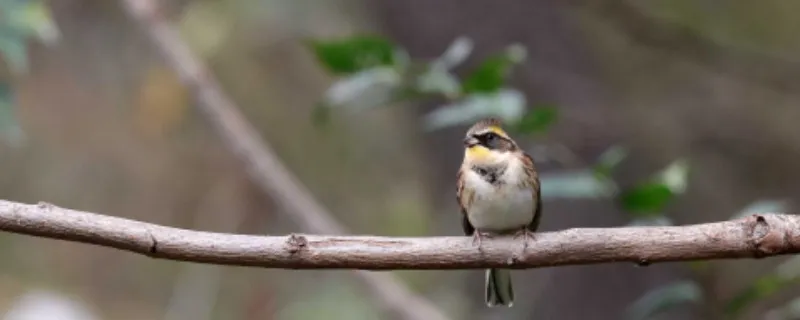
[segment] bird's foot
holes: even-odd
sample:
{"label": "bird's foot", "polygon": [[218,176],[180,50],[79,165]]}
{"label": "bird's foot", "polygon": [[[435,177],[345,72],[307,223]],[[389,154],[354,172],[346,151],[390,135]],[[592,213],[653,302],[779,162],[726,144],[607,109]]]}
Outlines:
{"label": "bird's foot", "polygon": [[529,240],[531,241],[535,241],[536,239],[536,234],[527,228],[523,228],[516,232],[517,233],[513,236],[515,240],[522,236],[523,240],[523,252],[527,250],[529,244]]}
{"label": "bird's foot", "polygon": [[490,238],[490,234],[482,233],[477,230],[475,230],[472,237],[472,244],[473,246],[478,248],[479,251],[483,250],[482,249],[482,239],[485,238]]}

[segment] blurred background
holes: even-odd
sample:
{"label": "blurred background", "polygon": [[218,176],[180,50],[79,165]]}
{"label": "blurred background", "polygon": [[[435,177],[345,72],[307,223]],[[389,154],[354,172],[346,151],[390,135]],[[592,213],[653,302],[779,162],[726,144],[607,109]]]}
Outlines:
{"label": "blurred background", "polygon": [[[453,181],[463,153],[460,138],[473,120],[490,115],[502,117],[542,171],[544,203],[543,232],[578,227],[689,224],[725,220],[752,212],[790,212],[800,193],[800,107],[800,39],[796,35],[800,3],[787,1],[611,1],[307,0],[158,0],[160,10],[282,160],[351,233],[396,236],[462,235]],[[80,0],[0,0],[0,199],[30,203],[46,200],[59,206],[184,228],[232,233],[280,235],[304,231],[255,184],[209,122],[195,107],[197,102],[143,31],[147,27],[131,18],[120,1]],[[0,233],[0,320],[47,319],[397,319],[377,305],[372,292],[347,271],[298,271],[212,266],[158,260],[107,248]],[[800,319],[800,264],[792,258],[657,264],[645,267],[621,263],[514,271],[515,307],[488,309],[483,305],[483,270],[390,272],[412,291],[454,319]]]}

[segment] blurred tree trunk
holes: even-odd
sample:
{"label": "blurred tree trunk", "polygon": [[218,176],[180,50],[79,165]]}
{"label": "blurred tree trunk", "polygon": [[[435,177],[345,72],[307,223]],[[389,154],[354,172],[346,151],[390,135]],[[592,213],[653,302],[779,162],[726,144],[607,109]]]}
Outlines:
{"label": "blurred tree trunk", "polygon": [[[498,51],[513,43],[522,43],[528,50],[528,58],[524,65],[515,70],[512,84],[526,93],[529,105],[552,103],[559,107],[562,115],[560,123],[550,137],[566,145],[585,161],[590,161],[612,144],[621,133],[609,109],[611,101],[602,86],[603,80],[595,67],[592,53],[582,46],[585,41],[562,5],[556,1],[537,0],[533,1],[511,0],[490,2],[474,0],[470,1],[444,0],[432,2],[419,0],[399,1],[384,0],[376,2],[376,10],[385,30],[416,58],[431,58],[441,54],[456,37],[464,35],[474,40],[476,49],[466,67],[473,66],[489,53]],[[517,300],[514,310],[520,318],[543,319],[618,319],[630,303],[649,289],[678,278],[681,269],[666,265],[638,268],[628,264],[606,264],[608,265],[565,267],[515,273]],[[449,235],[460,233],[454,197],[454,175],[462,156],[460,138],[466,128],[454,128],[427,134],[427,158],[431,190],[439,198],[440,223]],[[619,226],[626,222],[624,215],[608,201],[565,201],[545,203],[543,229],[548,230],[582,227]],[[488,313],[481,302],[483,292],[483,274],[471,273],[471,277],[458,283],[467,283],[473,314]],[[682,307],[682,311],[666,314],[668,318],[691,319],[691,309]],[[432,103],[421,105],[418,111],[421,116],[439,105]],[[639,174],[632,172],[618,178],[624,183],[638,178]],[[549,170],[548,166],[540,165],[540,170]]]}

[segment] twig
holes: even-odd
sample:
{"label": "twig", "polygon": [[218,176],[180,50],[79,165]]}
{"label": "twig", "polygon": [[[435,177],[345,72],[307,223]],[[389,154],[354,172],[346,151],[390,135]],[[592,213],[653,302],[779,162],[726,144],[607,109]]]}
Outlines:
{"label": "twig", "polygon": [[[123,0],[122,3],[129,14],[141,27],[152,40],[167,62],[191,90],[201,110],[236,156],[244,163],[251,179],[288,212],[295,221],[310,233],[341,234],[345,232],[345,228],[332,218],[331,214],[318,203],[311,194],[287,169],[271,149],[260,137],[255,129],[247,122],[204,65],[193,54],[174,28],[159,14],[157,1],[149,0]],[[448,319],[445,314],[428,301],[413,293],[391,274],[381,274],[358,272],[357,275],[362,279],[373,294],[385,307],[408,320],[443,320]]]}
{"label": "twig", "polygon": [[174,228],[120,218],[61,208],[48,204],[29,205],[0,200],[0,230],[17,233],[93,244],[125,250],[156,258],[214,264],[291,269],[349,269],[382,270],[414,269],[421,270],[446,269],[477,269],[493,267],[524,268],[615,262],[631,262],[642,265],[658,262],[766,257],[800,252],[800,216],[783,214],[758,214],[735,220],[695,225],[664,227],[582,228],[554,232],[540,233],[523,254],[521,239],[498,237],[484,240],[481,251],[474,247],[469,237],[400,238],[365,236],[320,236],[316,235],[256,236],[205,232]]}

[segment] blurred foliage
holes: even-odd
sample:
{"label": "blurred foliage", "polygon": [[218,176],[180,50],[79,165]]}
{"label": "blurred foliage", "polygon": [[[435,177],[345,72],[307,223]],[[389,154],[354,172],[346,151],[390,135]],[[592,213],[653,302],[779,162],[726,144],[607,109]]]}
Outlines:
{"label": "blurred foliage", "polygon": [[278,316],[279,319],[295,320],[316,319],[321,318],[335,320],[364,320],[379,319],[381,315],[380,310],[376,309],[376,306],[364,299],[357,289],[352,283],[337,279],[335,280],[329,280],[334,283],[319,284],[311,294],[289,302],[287,306],[283,308]]}
{"label": "blurred foliage", "polygon": [[596,176],[591,170],[583,169],[562,171],[551,173],[546,172],[540,173],[541,191],[542,198],[546,200],[550,199],[559,198],[588,199],[591,198],[608,198],[613,196],[616,192],[617,188],[616,183],[612,180]]}
{"label": "blurred foliage", "polygon": [[634,225],[672,225],[670,219],[664,215],[667,207],[677,194],[681,194],[685,191],[688,178],[689,168],[687,163],[680,159],[675,161],[661,171],[655,174],[652,178],[638,184],[622,192],[620,196],[620,202],[624,210],[629,213],[631,217],[635,219],[632,223]]}
{"label": "blurred foliage", "polygon": [[598,198],[611,198],[618,193],[618,185],[612,178],[611,174],[619,163],[627,156],[627,152],[625,148],[620,146],[612,146],[600,155],[595,163],[587,168],[583,168],[575,170],[560,171],[556,173],[540,173],[540,179],[542,186],[542,196],[545,199],[556,198],[575,198],[579,199]]}
{"label": "blurred foliage", "polygon": [[189,102],[188,93],[174,72],[164,66],[150,67],[140,85],[136,110],[136,125],[146,136],[157,137],[172,131],[182,123],[188,112]]}
{"label": "blurred foliage", "polygon": [[691,281],[678,281],[680,282],[671,283],[649,291],[633,303],[626,311],[626,319],[633,320],[654,319],[658,314],[675,306],[686,303],[700,303],[703,299],[703,294],[701,288],[695,283]]}
{"label": "blurred foliage", "polygon": [[800,318],[800,298],[796,298],[791,300],[787,303],[777,308],[773,308],[766,313],[764,318],[772,320],[791,320]]}
{"label": "blurred foliage", "polygon": [[[526,98],[522,92],[507,86],[505,82],[514,65],[524,62],[525,49],[518,45],[509,46],[504,52],[492,55],[480,63],[461,80],[450,71],[465,60],[474,48],[471,40],[463,37],[456,39],[442,55],[431,61],[416,61],[407,56],[404,50],[387,39],[357,36],[350,39],[312,42],[318,61],[334,75],[340,77],[329,89],[323,101],[313,115],[316,124],[323,125],[330,121],[332,108],[365,109],[387,105],[396,102],[415,102],[434,96],[444,99],[447,103],[425,115],[422,120],[428,131],[454,126],[468,125],[481,118],[493,116],[505,121],[511,131],[525,135],[546,134],[558,119],[558,107],[550,105],[527,106]],[[686,191],[690,169],[689,163],[684,159],[677,159],[661,170],[631,187],[620,190],[612,175],[616,167],[628,157],[628,150],[623,146],[616,145],[609,148],[593,163],[586,164],[583,168],[541,173],[543,199],[564,198],[583,199],[604,198],[618,202],[631,219],[630,225],[673,225],[666,213],[669,204]],[[702,302],[704,291],[695,281],[687,280],[666,285],[648,292],[630,306],[627,312],[627,319],[649,319],[677,305]],[[777,271],[756,281],[726,304],[726,314],[733,316],[738,315],[755,301],[762,299],[796,281],[797,272],[787,272],[790,268],[783,266]],[[741,216],[750,212],[779,211],[786,207],[783,202],[775,200],[763,200],[750,205],[735,216]],[[701,262],[685,263],[698,271],[708,264]],[[783,309],[774,312],[791,312],[792,305],[788,305]]]}
{"label": "blurred foliage", "polygon": [[600,155],[597,162],[593,167],[594,174],[599,178],[603,178],[610,179],[614,170],[628,155],[628,150],[621,146],[612,146]]}
{"label": "blurred foliage", "polygon": [[217,53],[224,41],[229,37],[234,25],[231,20],[233,16],[225,13],[225,9],[230,5],[224,1],[197,1],[191,3],[184,12],[178,26],[182,36],[187,42],[195,53],[203,57],[207,57],[212,56]]}
{"label": "blurred foliage", "polygon": [[558,108],[551,106],[536,106],[518,121],[514,123],[510,126],[513,131],[524,134],[535,133],[544,133],[557,121],[558,115]]}
{"label": "blurred foliage", "polygon": [[0,138],[12,145],[18,145],[24,137],[23,133],[17,120],[15,114],[14,106],[15,106],[11,89],[8,84],[0,83]]}
{"label": "blurred foliage", "polygon": [[635,216],[641,216],[658,215],[672,198],[673,194],[669,187],[663,183],[655,182],[647,182],[639,185],[622,193],[620,197],[624,209]]}
{"label": "blurred foliage", "polygon": [[327,91],[323,100],[312,116],[316,124],[323,125],[330,119],[328,108],[367,109],[419,98],[442,97],[450,103],[433,111],[425,117],[425,127],[431,130],[467,123],[489,116],[495,116],[513,124],[524,119],[522,128],[531,132],[542,131],[557,119],[557,108],[534,108],[535,112],[527,117],[525,96],[519,91],[505,86],[505,82],[512,66],[525,60],[525,49],[518,45],[512,45],[503,52],[492,56],[477,67],[461,83],[451,70],[464,61],[472,51],[472,42],[466,38],[457,38],[441,56],[431,61],[411,61],[404,50],[387,39],[372,35],[325,41],[313,40],[309,42],[319,63],[333,75],[341,77]]}
{"label": "blurred foliage", "polygon": [[508,53],[499,54],[489,57],[482,63],[470,74],[463,80],[462,91],[465,93],[494,93],[501,89],[504,85],[507,77],[514,65],[523,61],[525,57],[525,49],[518,45],[509,47]]}
{"label": "blurred foliage", "polygon": [[29,38],[36,38],[46,44],[51,44],[58,40],[60,35],[53,21],[47,2],[43,0],[0,0],[0,49],[10,69],[16,73],[26,72],[28,66],[27,53],[27,42]]}
{"label": "blurred foliage", "polygon": [[[53,21],[47,2],[43,0],[0,0],[0,51],[12,76],[23,74],[28,71],[28,40],[33,37],[45,44],[53,44],[60,36],[59,32]],[[24,140],[24,135],[16,115],[13,90],[7,78],[0,81],[0,137],[10,145],[18,145]]]}
{"label": "blurred foliage", "polygon": [[376,36],[355,36],[341,39],[321,41],[313,40],[309,42],[318,60],[332,73],[338,75],[350,75],[362,70],[384,66],[390,66],[394,64],[395,60],[395,50],[394,45],[384,38]]}
{"label": "blurred foliage", "polygon": [[[425,115],[423,120],[425,128],[432,130],[461,125],[468,125],[481,118],[493,116],[504,120],[511,131],[523,134],[545,134],[558,121],[558,107],[550,105],[527,107],[526,97],[521,91],[508,87],[506,81],[514,66],[524,62],[527,50],[520,45],[515,44],[483,60],[461,80],[450,71],[465,60],[473,50],[473,41],[464,37],[457,38],[442,55],[431,61],[417,61],[410,59],[403,49],[389,40],[376,35],[366,36],[357,35],[347,38],[309,41],[319,63],[334,75],[340,77],[327,91],[323,100],[311,116],[315,124],[323,125],[330,121],[330,108],[366,109],[403,101],[415,101],[435,95],[449,102]],[[623,209],[629,212],[635,224],[670,224],[669,220],[663,216],[665,208],[675,195],[685,191],[689,165],[683,160],[677,160],[650,179],[619,193],[611,175],[613,170],[628,154],[622,146],[614,146],[602,155],[594,165],[587,169],[563,171],[556,174],[542,174],[542,194],[544,198],[558,197],[575,198],[618,197]]]}
{"label": "blurred foliage", "polygon": [[732,319],[740,318],[743,314],[746,308],[761,300],[767,298],[783,289],[795,284],[800,283],[800,257],[795,256],[788,259],[776,267],[773,272],[759,277],[736,295],[725,303],[725,313]]}

